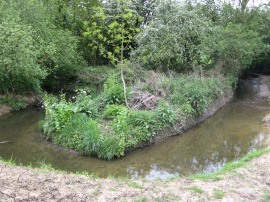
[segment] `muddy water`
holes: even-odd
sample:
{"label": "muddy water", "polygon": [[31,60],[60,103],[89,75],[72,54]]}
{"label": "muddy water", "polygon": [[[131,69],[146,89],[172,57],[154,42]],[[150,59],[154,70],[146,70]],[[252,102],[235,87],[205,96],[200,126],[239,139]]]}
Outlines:
{"label": "muddy water", "polygon": [[111,175],[118,177],[131,177],[135,178],[140,177],[150,180],[158,178],[168,178],[173,176],[188,175],[196,173],[208,173],[220,169],[226,162],[238,159],[250,151],[270,145],[270,129],[261,122],[264,116],[270,112],[270,106],[268,98],[262,98],[257,96],[260,90],[260,82],[257,78],[248,80],[241,81],[237,90],[235,100],[222,108],[212,117],[207,120],[199,126],[195,127],[182,135],[170,138],[162,143],[134,151],[128,154],[123,158],[111,161],[105,161],[94,158],[86,157],[81,156],[74,152],[69,150],[60,148],[55,145],[44,140],[41,133],[38,128],[38,123],[44,116],[44,112],[36,109],[31,109],[11,114],[7,116],[0,118],[0,141],[13,141],[8,144],[0,144],[0,156],[6,160],[12,158],[25,165],[34,165],[42,161],[50,164],[57,169],[72,171],[87,171],[95,174],[101,177],[105,177]]}

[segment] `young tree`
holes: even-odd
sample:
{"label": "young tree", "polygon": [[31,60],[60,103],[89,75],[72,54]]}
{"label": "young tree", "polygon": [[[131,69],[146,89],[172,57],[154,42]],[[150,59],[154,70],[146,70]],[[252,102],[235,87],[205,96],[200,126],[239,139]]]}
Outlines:
{"label": "young tree", "polygon": [[89,43],[88,45],[90,49],[91,48],[93,56],[97,55],[98,53],[105,58],[109,60],[112,65],[119,65],[121,72],[121,78],[123,83],[124,89],[125,100],[127,107],[126,89],[123,72],[124,63],[129,57],[129,53],[133,47],[131,45],[135,36],[140,30],[137,26],[138,22],[140,19],[138,15],[134,11],[130,9],[130,1],[116,0],[118,1],[112,1],[105,3],[103,7],[98,7],[95,14],[91,18],[89,21],[85,22],[85,29],[84,36],[88,39]]}

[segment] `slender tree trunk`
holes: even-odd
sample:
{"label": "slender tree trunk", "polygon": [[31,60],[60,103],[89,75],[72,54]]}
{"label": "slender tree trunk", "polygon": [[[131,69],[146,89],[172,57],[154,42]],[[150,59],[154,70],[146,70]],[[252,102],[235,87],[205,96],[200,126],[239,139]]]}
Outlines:
{"label": "slender tree trunk", "polygon": [[244,13],[246,9],[247,5],[249,1],[250,0],[239,0],[241,8],[241,13]]}
{"label": "slender tree trunk", "polygon": [[124,97],[126,106],[129,108],[127,98],[127,93],[126,86],[124,78],[123,67],[124,63],[123,59],[124,45],[123,32],[122,30],[121,36],[122,34],[121,39],[122,37],[121,46],[121,56],[120,60],[121,70],[121,77],[123,85],[124,93]]}

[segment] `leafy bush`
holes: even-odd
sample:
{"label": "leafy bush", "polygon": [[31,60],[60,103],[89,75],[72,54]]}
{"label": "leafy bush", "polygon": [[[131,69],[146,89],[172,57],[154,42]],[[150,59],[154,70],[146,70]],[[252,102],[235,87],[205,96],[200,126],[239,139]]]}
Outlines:
{"label": "leafy bush", "polygon": [[104,93],[105,102],[108,104],[123,104],[125,99],[124,95],[124,91],[123,86],[118,80],[116,77],[116,75],[113,75],[109,77],[104,84],[104,90],[103,95]]}
{"label": "leafy bush", "polygon": [[37,62],[38,56],[37,48],[35,39],[31,36],[35,34],[31,26],[20,24],[14,21],[10,20],[11,21],[0,21],[0,84],[0,92],[16,91],[23,92],[29,90],[39,90],[39,84],[40,80],[45,79],[46,73]]}
{"label": "leafy bush", "polygon": [[107,105],[107,106],[104,111],[103,113],[104,117],[104,118],[109,119],[113,119],[119,115],[120,115],[121,112],[127,110],[127,108],[121,105]]}
{"label": "leafy bush", "polygon": [[168,125],[172,125],[175,121],[176,118],[175,115],[173,108],[167,103],[165,101],[161,100],[159,103],[159,105],[156,111],[156,119],[161,125],[160,124],[159,128],[163,128]]}
{"label": "leafy bush", "polygon": [[86,92],[80,92],[76,97],[75,107],[77,107],[76,110],[80,112],[86,113],[89,117],[94,118],[96,118],[98,116],[98,112],[99,104],[97,101],[97,99],[93,99],[92,100],[91,95],[87,95]]}
{"label": "leafy bush", "polygon": [[0,88],[0,92],[9,92],[7,91],[23,92],[31,90],[38,91],[40,90],[40,86],[46,77],[56,78],[59,76],[63,77],[73,75],[85,63],[77,50],[77,46],[78,40],[68,30],[64,30],[54,25],[54,17],[56,16],[49,15],[49,9],[46,8],[41,1],[32,0],[26,1],[12,0],[14,1],[0,1],[0,80],[1,84]]}
{"label": "leafy bush", "polygon": [[265,50],[266,46],[263,44],[262,39],[256,31],[250,30],[245,26],[241,24],[228,23],[226,27],[217,27],[213,33],[213,35],[206,38],[200,46],[201,53],[201,57],[212,59],[213,61],[210,65],[217,67],[224,73],[228,75],[232,75],[236,78],[242,70],[250,66],[255,58],[263,51]]}
{"label": "leafy bush", "polygon": [[46,134],[47,139],[53,139],[54,132],[55,133],[63,132],[61,131],[70,124],[71,124],[71,120],[73,115],[75,111],[71,103],[68,103],[65,99],[65,95],[61,95],[61,99],[58,103],[57,100],[54,96],[45,95],[44,99],[44,103],[46,111],[46,115],[44,124],[42,128]]}

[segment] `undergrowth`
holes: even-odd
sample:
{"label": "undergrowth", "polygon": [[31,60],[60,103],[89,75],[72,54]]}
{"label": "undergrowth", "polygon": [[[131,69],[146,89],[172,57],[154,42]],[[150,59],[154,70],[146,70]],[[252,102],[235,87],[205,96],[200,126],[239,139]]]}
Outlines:
{"label": "undergrowth", "polygon": [[12,109],[16,111],[26,108],[27,104],[25,100],[15,98],[12,96],[8,94],[3,95],[5,96],[0,97],[0,105],[7,105],[11,107]]}
{"label": "undergrowth", "polygon": [[[152,79],[152,83],[143,82],[145,83],[139,87],[133,85],[133,90],[139,89],[147,91],[158,96],[158,91],[165,91],[166,96],[160,97],[156,109],[152,110],[136,110],[130,109],[124,105],[124,101],[123,86],[120,79],[114,73],[106,79],[104,86],[104,91],[94,98],[86,92],[79,93],[74,102],[66,101],[65,95],[61,95],[59,99],[49,95],[44,96],[44,100],[46,111],[45,119],[41,123],[41,127],[45,134],[46,138],[64,147],[75,149],[84,155],[88,155],[110,160],[114,158],[123,156],[127,150],[135,148],[142,142],[151,142],[158,132],[164,128],[173,125],[176,121],[180,121],[190,117],[198,116],[205,112],[210,103],[221,95],[229,86],[229,82],[221,77],[203,77],[196,75],[179,75],[174,78],[163,75],[156,81]],[[130,98],[132,89],[128,87],[127,97]]]}

